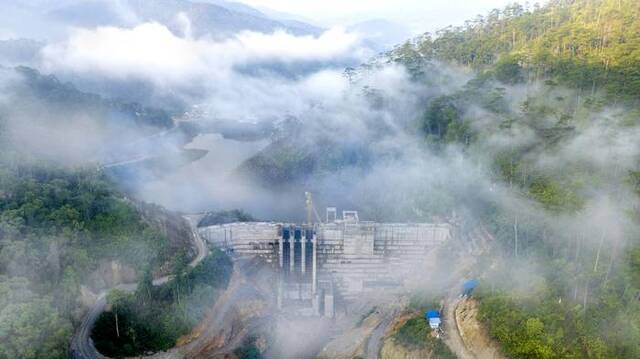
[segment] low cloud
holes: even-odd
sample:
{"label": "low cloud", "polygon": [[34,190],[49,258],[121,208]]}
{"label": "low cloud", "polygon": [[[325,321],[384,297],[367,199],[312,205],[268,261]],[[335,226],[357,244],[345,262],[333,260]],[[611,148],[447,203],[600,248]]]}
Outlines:
{"label": "low cloud", "polygon": [[337,28],[329,30],[317,37],[309,36],[295,36],[280,30],[270,34],[244,31],[224,40],[216,41],[206,38],[189,38],[188,20],[184,19],[186,36],[182,37],[176,35],[163,25],[156,23],[145,23],[132,28],[100,27],[94,30],[76,29],[66,41],[46,46],[42,52],[42,67],[48,72],[67,72],[83,74],[97,74],[118,79],[141,79],[164,85],[183,85],[199,81],[224,80],[238,67],[272,63],[289,64],[299,62],[335,61],[366,55],[366,50],[360,49],[358,36]]}

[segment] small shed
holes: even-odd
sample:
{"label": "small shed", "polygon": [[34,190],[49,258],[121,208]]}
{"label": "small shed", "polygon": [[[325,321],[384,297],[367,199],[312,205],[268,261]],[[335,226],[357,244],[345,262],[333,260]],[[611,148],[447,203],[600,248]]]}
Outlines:
{"label": "small shed", "polygon": [[441,322],[440,312],[437,310],[430,310],[426,312],[425,313],[425,318],[429,323],[430,327],[435,330],[439,329]]}
{"label": "small shed", "polygon": [[464,282],[463,287],[463,292],[462,294],[466,296],[470,296],[475,288],[477,287],[478,283],[478,281],[474,279],[472,279]]}

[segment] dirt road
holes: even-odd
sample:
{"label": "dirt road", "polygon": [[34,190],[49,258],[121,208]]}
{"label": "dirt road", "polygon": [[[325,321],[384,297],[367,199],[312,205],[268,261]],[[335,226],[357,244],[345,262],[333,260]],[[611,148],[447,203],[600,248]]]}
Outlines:
{"label": "dirt road", "polygon": [[[129,292],[135,291],[137,287],[137,283],[132,283],[128,284],[122,284],[106,290],[101,291],[93,307],[88,311],[79,327],[74,334],[70,346],[69,354],[72,359],[97,359],[106,358],[97,351],[90,336],[92,328],[99,316],[105,309],[107,304],[106,297],[109,291],[113,289],[118,289]],[[205,242],[199,235],[197,228],[197,216],[185,216],[185,218],[191,226],[192,234],[192,239],[197,250],[197,255],[189,264],[192,268],[198,265],[208,254],[208,249]],[[153,285],[157,286],[167,283],[171,278],[171,276],[164,276],[154,280]]]}

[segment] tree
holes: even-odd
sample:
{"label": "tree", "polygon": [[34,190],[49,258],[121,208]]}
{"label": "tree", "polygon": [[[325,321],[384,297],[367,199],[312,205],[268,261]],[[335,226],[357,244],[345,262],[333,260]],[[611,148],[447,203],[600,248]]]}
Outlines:
{"label": "tree", "polygon": [[524,77],[522,72],[522,68],[519,63],[519,60],[514,56],[507,56],[498,61],[495,66],[494,69],[496,79],[506,84],[516,84],[524,81]]}
{"label": "tree", "polygon": [[425,114],[422,127],[427,134],[434,136],[437,140],[441,140],[445,138],[447,134],[447,131],[451,123],[459,122],[460,118],[460,114],[459,111],[455,105],[453,98],[448,96],[442,96],[432,100]]}
{"label": "tree", "polygon": [[72,327],[70,322],[59,315],[50,297],[39,297],[33,294],[27,287],[27,281],[20,278],[9,278],[0,276],[0,357],[7,358],[66,358],[68,342],[72,333]]}
{"label": "tree", "polygon": [[107,297],[107,302],[110,306],[114,317],[115,325],[115,329],[117,337],[120,337],[120,329],[118,320],[118,316],[119,312],[122,308],[126,307],[128,302],[129,294],[121,290],[115,289],[110,291]]}
{"label": "tree", "polygon": [[142,305],[146,305],[150,303],[152,299],[153,283],[153,277],[150,266],[144,270],[142,277],[140,278],[136,292],[136,296]]}

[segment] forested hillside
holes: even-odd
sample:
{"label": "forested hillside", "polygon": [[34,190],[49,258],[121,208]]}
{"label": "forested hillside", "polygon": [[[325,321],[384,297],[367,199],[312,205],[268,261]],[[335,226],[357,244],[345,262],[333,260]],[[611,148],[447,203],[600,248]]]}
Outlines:
{"label": "forested hillside", "polygon": [[[445,29],[434,35],[428,34],[398,48],[389,55],[392,60],[405,64],[414,72],[425,62],[435,61],[473,69],[476,76],[462,88],[429,100],[419,125],[428,145],[438,152],[457,145],[471,158],[489,169],[495,183],[494,198],[488,201],[469,201],[469,207],[485,203],[480,220],[496,234],[497,243],[491,254],[501,253],[499,259],[492,258],[478,265],[484,284],[479,294],[481,319],[487,324],[490,334],[501,343],[506,354],[515,358],[635,358],[640,356],[640,292],[638,186],[639,157],[635,147],[639,126],[640,2],[619,0],[574,0],[570,1],[550,1],[546,6],[527,9],[520,5],[513,5],[468,22],[465,27]],[[499,183],[507,188],[500,194]]]}
{"label": "forested hillside", "polygon": [[[19,109],[49,101],[61,107],[75,106],[76,112],[86,115],[96,107],[109,108],[106,103],[51,80],[33,74],[35,97],[23,97],[20,104],[13,103],[11,110],[5,102],[0,113],[0,358],[66,358],[70,338],[74,328],[81,318],[83,294],[81,286],[96,291],[103,289],[114,278],[105,278],[99,268],[111,268],[110,261],[117,261],[121,267],[140,273],[144,270],[155,273],[168,269],[170,254],[184,249],[191,231],[187,228],[187,237],[179,240],[169,238],[181,230],[178,224],[169,224],[172,214],[155,215],[147,208],[144,214],[138,211],[140,207],[119,190],[113,182],[91,165],[80,166],[69,163],[46,161],[18,140],[10,128],[16,124],[10,116],[20,113]],[[155,223],[160,216],[165,223]]]}
{"label": "forested hillside", "polygon": [[461,64],[481,70],[493,67],[499,80],[511,83],[544,79],[556,79],[564,85],[579,89],[581,93],[588,95],[599,89],[606,91],[609,98],[615,101],[626,100],[636,101],[640,93],[640,24],[637,20],[640,15],[640,3],[633,0],[551,0],[544,6],[527,7],[516,3],[501,10],[496,9],[487,15],[467,21],[463,27],[450,27],[433,34],[426,34],[415,41],[415,48],[410,43],[396,52],[400,56],[406,56],[415,50],[422,57]]}
{"label": "forested hillside", "polygon": [[[420,115],[392,125],[376,112],[367,118],[368,142],[355,147],[338,135],[325,143],[308,141],[325,132],[306,121],[296,138],[307,138],[305,142],[277,141],[244,165],[262,178],[274,183],[302,181],[309,187],[321,175],[340,183],[350,199],[373,181],[385,183],[386,176],[374,169],[388,157],[400,161],[386,146],[388,138],[398,141],[397,133],[419,131],[426,154],[436,154],[422,171],[429,174],[444,168],[449,180],[434,182],[425,174],[425,185],[414,183],[408,201],[391,194],[407,195],[391,182],[373,198],[355,200],[366,211],[383,202],[392,211],[381,218],[422,218],[430,213],[462,212],[466,230],[480,223],[494,234],[496,241],[472,271],[481,277],[480,315],[491,335],[500,342],[506,355],[515,358],[640,358],[640,240],[639,186],[640,154],[637,147],[640,125],[640,2],[625,0],[550,1],[547,5],[528,8],[515,4],[468,22],[462,27],[452,27],[416,38],[373,62],[346,72],[356,88],[363,75],[383,65],[402,64],[415,84],[427,87],[419,101]],[[399,117],[403,113],[386,82],[365,85],[360,95],[376,108]],[[458,186],[472,168],[456,167],[457,153],[476,165],[488,178]],[[407,176],[416,176],[401,165],[383,168]],[[354,150],[351,154],[336,157],[331,154],[342,148]],[[399,202],[410,206],[410,211],[400,211]]]}
{"label": "forested hillside", "polygon": [[168,253],[181,248],[176,246],[172,247],[160,228],[155,228],[144,222],[132,204],[116,190],[110,181],[94,170],[62,170],[45,167],[11,166],[4,159],[0,164],[0,296],[0,357],[13,358],[64,358],[74,326],[80,318],[81,285],[91,285],[90,277],[100,264],[112,259],[139,271],[146,269],[156,271],[168,258]]}
{"label": "forested hillside", "polygon": [[38,71],[27,67],[7,68],[0,66],[0,85],[3,95],[0,101],[0,120],[3,130],[4,140],[9,151],[18,150],[42,161],[47,160],[64,167],[78,166],[99,162],[105,163],[121,161],[146,156],[163,154],[179,146],[180,129],[174,130],[176,141],[167,140],[163,145],[145,139],[159,133],[168,133],[174,125],[173,119],[163,110],[146,107],[134,102],[105,98],[96,94],[80,91],[73,84],[63,82],[53,75],[43,75]]}
{"label": "forested hillside", "polygon": [[[172,127],[173,123],[169,115],[163,110],[145,107],[137,103],[127,102],[121,100],[105,99],[98,95],[80,91],[71,84],[62,82],[52,75],[43,75],[38,71],[29,67],[19,66],[12,70],[3,70],[9,73],[14,73],[23,81],[10,89],[20,99],[13,105],[23,110],[28,107],[34,107],[35,100],[42,102],[43,106],[49,106],[47,110],[51,113],[63,111],[67,113],[96,113],[99,120],[106,121],[105,125],[125,127],[129,126],[148,131],[155,129],[167,129]],[[8,74],[3,74],[5,78]]]}
{"label": "forested hillside", "polygon": [[117,290],[112,291],[107,298],[111,308],[109,312],[103,312],[98,319],[92,332],[92,337],[98,351],[110,357],[129,357],[151,352],[165,351],[175,346],[179,337],[188,335],[205,316],[229,282],[233,267],[231,260],[224,252],[216,249],[193,269],[188,268],[184,255],[174,256],[173,276],[169,282],[161,286],[153,286],[151,273],[147,270],[140,279],[135,293],[128,293]]}

